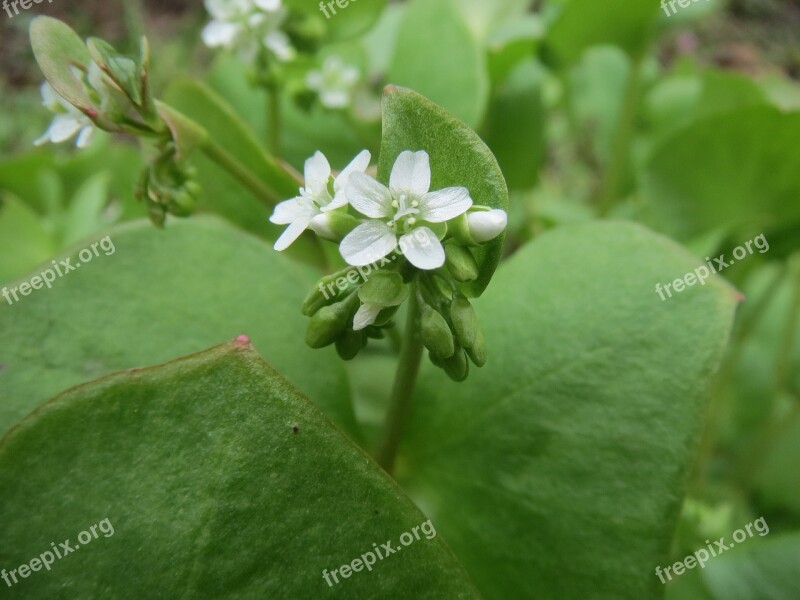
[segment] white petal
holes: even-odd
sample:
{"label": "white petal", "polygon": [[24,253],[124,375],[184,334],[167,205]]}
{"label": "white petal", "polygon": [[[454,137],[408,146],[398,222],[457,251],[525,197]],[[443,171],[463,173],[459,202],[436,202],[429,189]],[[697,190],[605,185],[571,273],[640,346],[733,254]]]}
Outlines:
{"label": "white petal", "polygon": [[67,140],[73,137],[83,127],[82,123],[72,115],[58,114],[54,119],[48,131],[49,138],[55,143],[59,143]]}
{"label": "white petal", "polygon": [[467,214],[467,219],[471,236],[476,242],[481,243],[489,241],[495,238],[503,232],[507,225],[507,216],[506,212],[500,209],[495,209],[488,211],[478,211]]}
{"label": "white petal", "polygon": [[309,220],[314,216],[315,212],[310,204],[305,198],[299,197],[281,202],[276,206],[270,220],[273,224],[284,225],[289,224],[297,220],[306,218]]}
{"label": "white petal", "polygon": [[338,242],[339,240],[330,225],[330,217],[326,214],[318,214],[312,219],[309,226],[317,235],[324,239]]}
{"label": "white petal", "polygon": [[341,90],[325,90],[320,95],[320,101],[324,107],[332,109],[338,109],[345,108],[348,106],[350,98],[348,92]]}
{"label": "white petal", "polygon": [[283,31],[275,30],[266,34],[263,39],[265,46],[275,54],[279,60],[286,61],[290,60],[294,57],[295,53],[294,49],[291,45],[289,38]]}
{"label": "white petal", "polygon": [[419,196],[426,194],[430,190],[431,174],[429,156],[425,151],[414,152],[404,151],[398,157],[393,167],[390,179],[390,188],[393,192],[400,191]]}
{"label": "white petal", "polygon": [[282,4],[281,0],[254,0],[254,3],[257,7],[266,12],[274,12],[280,9]]}
{"label": "white petal", "polygon": [[101,69],[93,60],[89,67],[87,78],[89,84],[96,92],[103,94],[106,92],[105,87],[103,71]]}
{"label": "white petal", "polygon": [[321,152],[317,151],[314,155],[305,162],[304,177],[305,175],[305,188],[308,193],[316,195],[326,190],[331,176],[331,168],[329,162]]}
{"label": "white petal", "polygon": [[40,88],[42,99],[42,104],[50,110],[54,112],[58,110],[59,105],[58,96],[53,88],[48,82],[42,83]]}
{"label": "white petal", "polygon": [[353,319],[353,330],[356,331],[362,330],[374,323],[383,308],[381,305],[365,303],[360,306]]}
{"label": "white petal", "polygon": [[410,263],[416,267],[423,270],[431,270],[439,268],[443,266],[445,262],[445,252],[435,233],[430,229],[426,227],[419,227],[414,229],[410,233],[403,235],[400,239],[400,246],[403,253]]}
{"label": "white petal", "polygon": [[393,216],[391,191],[366,173],[355,172],[349,175],[345,193],[350,205],[363,215],[372,218],[384,218]]}
{"label": "white petal", "polygon": [[90,144],[94,131],[94,127],[91,125],[85,125],[81,130],[76,141],[76,146],[82,149],[86,147]]}
{"label": "white petal", "polygon": [[307,73],[306,78],[306,84],[311,90],[318,91],[321,89],[324,84],[324,78],[322,73],[318,70],[312,70]]}
{"label": "white petal", "polygon": [[234,42],[240,31],[240,29],[238,25],[216,21],[212,21],[202,30],[202,38],[205,44],[210,47],[230,47]]}
{"label": "white petal", "polygon": [[369,221],[358,226],[343,239],[340,246],[340,252],[343,258],[352,266],[366,266],[386,256],[397,247],[397,236],[385,223],[378,221]]}
{"label": "white petal", "polygon": [[289,247],[293,242],[297,240],[300,236],[307,228],[311,219],[302,218],[295,221],[290,224],[276,242],[273,248],[278,251],[282,251]]}
{"label": "white petal", "polygon": [[338,192],[345,189],[350,176],[352,173],[357,172],[364,173],[368,167],[371,159],[371,153],[367,150],[363,150],[346,166],[336,178],[334,182],[334,190]]}
{"label": "white petal", "polygon": [[473,202],[470,197],[468,189],[463,187],[450,187],[427,194],[420,202],[420,210],[419,217],[424,220],[434,223],[439,223],[444,222],[459,216],[465,212],[472,206]]}

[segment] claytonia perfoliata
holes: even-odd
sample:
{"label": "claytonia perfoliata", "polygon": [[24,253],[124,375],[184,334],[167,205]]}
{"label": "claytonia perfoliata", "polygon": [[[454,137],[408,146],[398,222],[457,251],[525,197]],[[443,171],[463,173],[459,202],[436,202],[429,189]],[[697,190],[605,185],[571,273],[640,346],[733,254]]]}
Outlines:
{"label": "claytonia perfoliata", "polygon": [[317,217],[319,229],[325,229],[325,214],[348,205],[345,189],[350,178],[354,175],[364,173],[369,165],[371,153],[364,149],[331,183],[332,173],[329,162],[321,152],[317,152],[305,162],[305,183],[298,197],[279,203],[269,221],[276,224],[289,226],[275,243],[275,249],[281,251],[287,248],[310,226],[317,225],[312,223]]}
{"label": "claytonia perfoliata", "polygon": [[351,103],[353,90],[359,79],[359,71],[354,66],[348,65],[338,56],[329,56],[325,60],[321,68],[309,71],[306,76],[306,85],[318,94],[322,105],[330,109],[340,109],[345,108]]}
{"label": "claytonia perfoliata", "polygon": [[346,190],[347,198],[354,209],[370,219],[357,227],[342,240],[340,251],[344,259],[353,266],[364,266],[385,257],[399,246],[410,263],[421,270],[433,270],[443,266],[445,262],[445,251],[437,235],[429,225],[443,223],[464,214],[474,203],[465,187],[452,187],[430,192],[431,174],[429,155],[424,151],[415,152],[405,151],[398,156],[392,171],[388,188],[366,174],[353,174],[350,178]]}
{"label": "claytonia perfoliata", "polygon": [[281,0],[205,0],[205,6],[213,20],[203,29],[202,37],[205,44],[212,48],[220,47],[238,52],[244,60],[253,60],[261,48],[265,48],[279,60],[285,62],[293,59],[296,53],[287,34],[281,29],[289,13]]}
{"label": "claytonia perfoliata", "polygon": [[[40,146],[48,142],[59,143],[69,140],[77,135],[76,146],[84,149],[90,142],[96,127],[90,118],[59,95],[47,81],[40,86],[43,105],[56,115],[48,129],[34,144]],[[101,70],[95,63],[91,63],[86,79],[89,85],[89,91],[100,97],[103,93],[104,87]],[[77,77],[83,75],[78,69],[73,68]]]}

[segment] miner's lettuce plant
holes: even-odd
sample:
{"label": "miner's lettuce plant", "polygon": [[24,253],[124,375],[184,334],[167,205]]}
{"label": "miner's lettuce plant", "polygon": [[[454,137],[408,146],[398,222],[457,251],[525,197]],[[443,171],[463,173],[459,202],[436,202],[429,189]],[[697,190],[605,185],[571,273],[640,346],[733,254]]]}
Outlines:
{"label": "miner's lettuce plant", "polygon": [[[401,7],[359,0],[327,20],[313,3],[273,0],[208,0],[202,42],[221,55],[206,83],[180,78],[159,96],[147,39],[129,56],[96,37],[84,40],[63,22],[40,16],[31,23],[32,48],[46,80],[40,93],[55,119],[36,144],[73,142],[86,153],[107,133],[136,140],[142,166],[134,185],[140,216],[110,229],[117,252],[12,307],[0,304],[4,346],[0,376],[0,567],[22,564],[46,548],[51,536],[67,537],[104,517],[116,524],[113,542],[83,548],[51,572],[24,580],[27,598],[92,597],[293,598],[663,598],[664,590],[653,569],[669,563],[715,373],[723,359],[740,293],[719,277],[665,304],[653,292],[653,285],[693,270],[698,260],[663,232],[702,252],[741,230],[747,217],[767,228],[773,215],[747,203],[754,179],[723,162],[734,201],[724,219],[715,217],[713,186],[680,173],[702,162],[682,149],[751,139],[756,128],[787,146],[794,120],[765,105],[727,112],[675,131],[658,119],[659,96],[647,96],[659,142],[641,167],[642,186],[657,200],[641,222],[592,220],[580,212],[548,212],[547,197],[533,221],[516,214],[544,159],[544,109],[568,79],[590,88],[594,72],[625,73],[614,110],[569,98],[572,123],[600,123],[591,163],[604,167],[592,198],[599,214],[626,214],[636,140],[626,111],[644,95],[645,63],[658,6],[614,0],[629,17],[622,23],[580,17],[602,10],[595,2],[577,0],[539,18],[525,13],[526,2],[416,0]],[[430,518],[439,534],[331,587],[321,575]],[[64,230],[62,250],[104,225],[91,199],[50,229]],[[770,210],[785,198],[789,174],[767,190]],[[789,275],[778,269],[774,277],[788,307],[794,300]],[[93,199],[114,183],[97,175],[82,193]],[[702,598],[722,598],[728,588],[711,575]],[[321,130],[312,149],[301,138],[306,119]],[[790,565],[776,570],[777,590],[791,590]],[[368,51],[375,40],[394,39],[390,54]],[[364,39],[367,58],[351,44],[381,20]],[[545,57],[551,72],[529,60],[535,50]],[[757,280],[752,293],[763,298],[770,282]],[[595,44],[614,44],[614,51],[585,52]],[[722,560],[717,574],[738,569]]]}

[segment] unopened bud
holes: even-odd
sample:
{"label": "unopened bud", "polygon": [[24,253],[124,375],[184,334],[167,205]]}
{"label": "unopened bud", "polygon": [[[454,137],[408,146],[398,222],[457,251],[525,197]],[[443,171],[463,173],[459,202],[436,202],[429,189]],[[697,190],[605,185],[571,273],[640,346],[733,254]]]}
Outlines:
{"label": "unopened bud", "polygon": [[507,216],[506,212],[500,209],[494,209],[487,211],[475,211],[467,213],[467,220],[471,237],[478,243],[483,243],[492,240],[501,234],[505,229],[507,225]]}
{"label": "unopened bud", "polygon": [[460,282],[470,282],[476,280],[479,274],[479,267],[472,253],[466,247],[453,243],[445,245],[446,262],[446,266],[453,277]]}
{"label": "unopened bud", "polygon": [[408,286],[403,282],[403,278],[397,273],[385,271],[378,271],[371,274],[365,273],[366,282],[359,290],[359,297],[362,302],[366,304],[376,304],[384,307],[399,306],[408,298],[410,291]]}
{"label": "unopened bud", "polygon": [[444,370],[451,379],[457,382],[465,381],[469,373],[469,364],[465,352],[461,347],[455,349],[454,353],[451,357],[444,360]]}
{"label": "unopened bud", "polygon": [[352,297],[332,305],[321,308],[310,320],[306,334],[306,343],[313,349],[323,348],[333,343],[346,331],[355,310],[351,300]]}
{"label": "unopened bud", "polygon": [[359,224],[358,220],[351,216],[343,212],[337,211],[332,211],[317,215],[311,220],[310,227],[316,234],[324,239],[338,243]]}
{"label": "unopened bud", "polygon": [[424,346],[435,356],[442,359],[450,357],[453,355],[455,348],[453,336],[448,324],[442,315],[438,312],[427,306],[423,311],[421,319],[421,336]]}
{"label": "unopened bud", "polygon": [[479,368],[484,366],[487,361],[487,348],[484,336],[481,330],[478,328],[475,340],[472,346],[466,349],[466,351],[471,361]]}
{"label": "unopened bud", "polygon": [[335,344],[337,352],[343,360],[348,361],[354,359],[363,347],[366,339],[363,333],[361,332],[348,329],[336,340]]}
{"label": "unopened bud", "polygon": [[459,344],[466,348],[470,348],[474,345],[478,331],[478,325],[476,313],[470,302],[464,296],[455,297],[451,305],[451,312],[450,314],[455,334]]}

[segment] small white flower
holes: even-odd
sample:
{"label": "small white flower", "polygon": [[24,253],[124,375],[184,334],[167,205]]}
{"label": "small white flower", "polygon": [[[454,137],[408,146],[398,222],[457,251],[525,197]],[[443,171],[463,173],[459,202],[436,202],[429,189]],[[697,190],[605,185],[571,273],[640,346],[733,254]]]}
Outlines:
{"label": "small white flower", "polygon": [[470,234],[475,241],[479,243],[487,242],[495,238],[503,232],[507,225],[507,213],[499,208],[486,211],[476,211],[468,213],[467,218]]}
{"label": "small white flower", "polygon": [[[41,87],[42,104],[56,115],[46,132],[34,142],[35,146],[40,146],[48,142],[59,143],[69,140],[77,135],[76,146],[83,149],[88,146],[95,130],[95,125],[89,117],[58,94],[48,82],[44,82]],[[87,91],[96,101],[103,101],[106,91],[104,87],[102,71],[93,61],[85,78],[82,71],[73,67],[74,74],[88,83]]]}
{"label": "small white flower", "polygon": [[359,80],[359,70],[350,65],[346,65],[339,56],[329,56],[324,62],[320,70],[313,70],[308,72],[306,78],[306,84],[312,90],[317,92],[323,106],[330,109],[340,109],[345,108],[350,104],[354,87]]}
{"label": "small white flower", "polygon": [[[305,163],[305,183],[298,197],[279,203],[270,219],[272,223],[289,226],[275,243],[275,250],[282,251],[289,247],[312,223],[315,217],[347,205],[347,198],[345,194],[345,188],[351,176],[359,173],[363,175],[369,165],[371,154],[365,149],[334,179],[331,187],[331,167],[325,156],[319,151]],[[324,225],[318,221],[318,227]]]}
{"label": "small white flower", "polygon": [[294,58],[295,52],[286,33],[280,30],[289,14],[281,0],[205,0],[205,6],[212,18],[201,33],[205,44],[213,49],[219,47],[229,50],[236,50],[244,60],[253,60],[257,54],[259,47],[266,48],[281,61],[288,61]]}
{"label": "small white flower", "polygon": [[418,152],[404,151],[398,156],[392,171],[388,188],[366,174],[354,173],[350,178],[346,191],[347,199],[353,208],[371,219],[358,226],[341,241],[340,252],[346,261],[353,266],[365,266],[386,256],[399,246],[409,262],[419,269],[430,270],[441,267],[445,261],[444,249],[437,236],[425,223],[443,223],[464,214],[473,204],[467,189],[463,187],[450,187],[430,193],[431,177],[429,155],[423,151]]}

